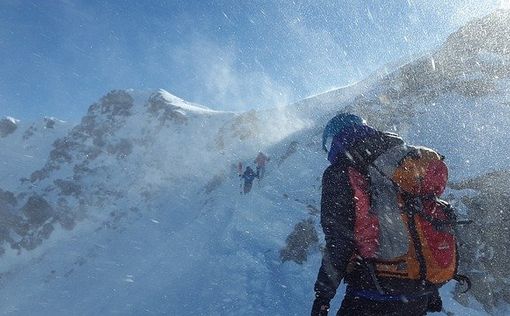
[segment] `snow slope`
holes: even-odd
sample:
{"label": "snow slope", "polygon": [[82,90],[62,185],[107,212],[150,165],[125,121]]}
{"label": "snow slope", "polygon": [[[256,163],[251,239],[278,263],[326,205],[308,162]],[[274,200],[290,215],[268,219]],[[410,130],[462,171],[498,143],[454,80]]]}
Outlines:
{"label": "snow slope", "polygon": [[[145,103],[137,103],[128,92],[113,91],[91,107],[86,117],[64,138],[57,141],[46,165],[32,175],[25,193],[17,194],[17,204],[26,209],[31,196],[36,195],[53,206],[48,215],[41,219],[26,211],[21,223],[30,225],[29,231],[18,240],[7,240],[16,250],[7,249],[1,269],[3,283],[3,312],[53,314],[139,313],[143,312],[181,314],[183,306],[193,306],[188,313],[211,314],[235,313],[241,304],[247,313],[259,313],[262,307],[252,301],[260,289],[250,289],[251,272],[264,276],[271,268],[277,276],[279,265],[278,250],[293,222],[296,202],[288,202],[277,208],[271,200],[284,199],[272,189],[266,190],[269,197],[239,196],[239,180],[231,168],[239,159],[250,160],[261,146],[274,143],[300,125],[287,123],[274,114],[253,112],[240,114],[216,112],[178,102],[166,92],[160,91],[150,96]],[[259,281],[261,289],[272,284],[271,278]],[[263,130],[260,125],[262,119],[275,125]],[[275,224],[260,231],[259,222]],[[50,236],[42,234],[49,225],[54,231]],[[132,296],[140,299],[127,305],[125,299]],[[259,260],[267,261],[270,267],[259,265]],[[78,281],[83,291],[73,291]],[[245,290],[244,299],[235,294]],[[277,177],[272,180],[276,188],[279,182]],[[254,199],[247,208],[247,198]],[[254,247],[261,250],[254,257]],[[274,293],[268,288],[268,298]],[[197,298],[189,294],[198,291]],[[36,289],[29,284],[39,284]],[[197,299],[203,303],[192,304]],[[281,132],[274,136],[276,128]]]}
{"label": "snow slope", "polygon": [[[90,107],[81,122],[55,141],[44,163],[31,165],[34,170],[19,187],[5,181],[0,187],[13,193],[0,191],[0,235],[4,252],[0,264],[0,315],[307,315],[313,298],[313,286],[321,257],[318,243],[307,245],[307,260],[301,264],[291,261],[281,263],[280,252],[297,223],[310,219],[323,240],[318,223],[321,175],[328,162],[321,148],[321,132],[326,120],[342,109],[361,114],[375,127],[397,131],[410,142],[434,146],[446,155],[454,180],[466,179],[495,170],[509,168],[508,151],[509,122],[507,61],[509,52],[492,43],[509,43],[499,28],[508,25],[508,13],[498,12],[460,30],[450,38],[440,50],[385,75],[377,74],[358,84],[311,98],[288,107],[242,113],[220,112],[187,102],[163,90],[151,93],[118,90],[110,92]],[[459,315],[505,314],[509,309],[504,303],[497,307],[483,305],[470,296],[458,297],[451,283],[442,288],[446,311]],[[240,182],[236,172],[237,163],[251,164],[260,149],[271,156],[265,180],[255,183],[250,195],[239,195]],[[9,172],[18,161],[10,157],[0,172]],[[473,41],[481,30],[487,31],[483,41]],[[342,287],[333,303],[333,309],[338,308]],[[463,196],[465,189],[450,189],[453,194]],[[13,140],[9,152],[20,152]],[[458,63],[458,56],[463,56],[462,67]]]}

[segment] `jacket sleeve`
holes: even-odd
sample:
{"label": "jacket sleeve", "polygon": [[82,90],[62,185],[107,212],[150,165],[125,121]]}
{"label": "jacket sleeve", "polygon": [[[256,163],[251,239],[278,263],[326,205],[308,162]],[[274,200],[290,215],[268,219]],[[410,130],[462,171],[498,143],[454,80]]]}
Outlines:
{"label": "jacket sleeve", "polygon": [[333,298],[340,283],[346,273],[346,269],[355,249],[354,242],[354,225],[355,215],[353,191],[348,176],[347,169],[333,164],[324,171],[322,182],[321,213],[321,223],[325,236],[326,245],[323,256],[322,262],[314,289],[317,297],[328,299]]}

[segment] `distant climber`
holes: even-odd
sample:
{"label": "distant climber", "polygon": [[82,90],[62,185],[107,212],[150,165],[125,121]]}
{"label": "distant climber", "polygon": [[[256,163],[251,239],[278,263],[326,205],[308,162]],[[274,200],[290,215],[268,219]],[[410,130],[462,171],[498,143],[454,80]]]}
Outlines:
{"label": "distant climber", "polygon": [[237,170],[239,177],[241,177],[243,173],[243,163],[240,161],[237,166]]}
{"label": "distant climber", "polygon": [[261,179],[264,177],[265,171],[265,167],[266,163],[270,161],[270,158],[263,153],[261,152],[259,152],[254,162],[256,165],[257,174],[259,179]]}
{"label": "distant climber", "polygon": [[246,194],[250,192],[252,187],[253,181],[254,179],[258,177],[258,175],[254,172],[252,168],[248,166],[245,171],[241,177],[243,180],[244,178],[244,184],[243,193]]}

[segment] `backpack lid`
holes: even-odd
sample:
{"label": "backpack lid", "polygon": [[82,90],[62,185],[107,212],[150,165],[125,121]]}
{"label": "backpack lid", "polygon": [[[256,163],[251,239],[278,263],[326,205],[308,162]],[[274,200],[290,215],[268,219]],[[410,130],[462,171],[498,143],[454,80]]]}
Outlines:
{"label": "backpack lid", "polygon": [[377,157],[372,164],[378,171],[391,180],[402,190],[407,193],[414,195],[433,195],[438,196],[442,194],[445,190],[448,178],[448,172],[446,164],[444,162],[444,157],[432,149],[425,147],[400,144],[389,149]]}
{"label": "backpack lid", "polygon": [[444,156],[429,148],[423,147],[411,147],[412,149],[402,160],[393,175],[392,179],[399,187],[405,191],[414,195],[433,195],[438,196],[442,194],[446,187],[448,179],[448,169],[444,161]]}
{"label": "backpack lid", "polygon": [[402,159],[412,151],[411,147],[402,142],[391,147],[382,153],[378,155],[376,159],[372,163],[375,168],[385,176],[392,179],[395,171],[399,166]]}

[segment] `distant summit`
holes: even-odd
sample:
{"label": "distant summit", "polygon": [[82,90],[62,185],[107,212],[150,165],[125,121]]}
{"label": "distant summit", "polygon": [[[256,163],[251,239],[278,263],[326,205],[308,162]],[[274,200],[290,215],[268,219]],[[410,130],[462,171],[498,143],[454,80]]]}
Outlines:
{"label": "distant summit", "polygon": [[0,137],[5,137],[8,135],[13,133],[17,128],[17,122],[19,121],[11,117],[6,117],[2,119],[0,119]]}

